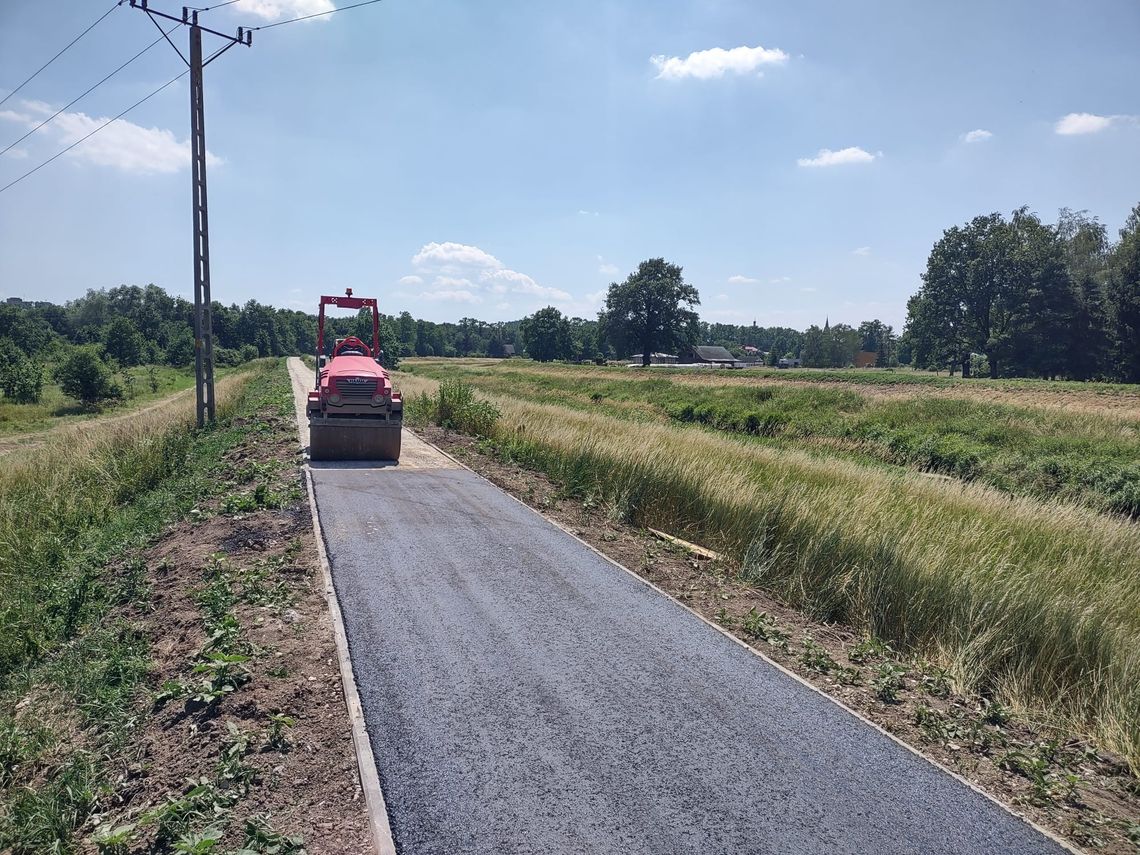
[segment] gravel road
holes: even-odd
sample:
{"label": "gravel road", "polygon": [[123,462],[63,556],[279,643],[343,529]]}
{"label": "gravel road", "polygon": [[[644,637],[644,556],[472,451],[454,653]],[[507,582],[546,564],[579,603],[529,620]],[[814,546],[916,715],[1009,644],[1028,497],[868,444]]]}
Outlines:
{"label": "gravel road", "polygon": [[397,847],[403,853],[952,853],[1054,853],[1066,850],[971,789],[745,649],[479,477],[425,445],[411,467],[312,464],[316,498],[359,689]]}

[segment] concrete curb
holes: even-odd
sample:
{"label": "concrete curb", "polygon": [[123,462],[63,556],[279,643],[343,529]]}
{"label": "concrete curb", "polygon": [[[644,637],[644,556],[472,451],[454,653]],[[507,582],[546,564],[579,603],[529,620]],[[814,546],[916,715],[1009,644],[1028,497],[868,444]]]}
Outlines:
{"label": "concrete curb", "polygon": [[667,599],[722,635],[759,658],[769,665],[812,691],[909,752],[948,775],[1067,851],[1079,855],[1085,855],[1084,850],[1080,850],[1011,807],[966,778],[925,754],[834,697],[745,642],[674,597],[666,591],[613,559],[560,524],[527,504],[468,466],[445,450],[439,448],[420,435],[420,439],[462,467],[490,484],[516,502],[566,534],[609,563]]}

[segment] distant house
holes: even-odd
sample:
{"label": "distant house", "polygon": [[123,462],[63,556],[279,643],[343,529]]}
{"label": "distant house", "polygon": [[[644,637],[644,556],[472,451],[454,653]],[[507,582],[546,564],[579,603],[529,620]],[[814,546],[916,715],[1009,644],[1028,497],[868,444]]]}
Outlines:
{"label": "distant house", "polygon": [[[650,354],[650,364],[677,364],[679,361],[679,356],[671,354],[654,352]],[[644,365],[643,354],[634,354],[629,357],[628,361],[630,365]]]}
{"label": "distant house", "polygon": [[719,346],[692,346],[684,359],[684,364],[700,364],[733,366],[737,361],[728,350]]}
{"label": "distant house", "polygon": [[780,358],[777,363],[777,367],[782,369],[793,368],[798,368],[802,367],[802,360],[798,358]]}
{"label": "distant house", "polygon": [[516,354],[515,346],[512,344],[503,344],[503,356],[507,358],[515,356]]}
{"label": "distant house", "polygon": [[873,351],[860,351],[855,356],[853,365],[857,368],[863,368],[876,367],[878,354]]}
{"label": "distant house", "polygon": [[756,355],[762,353],[757,347],[750,345],[745,345],[741,348],[744,352],[752,355]]}

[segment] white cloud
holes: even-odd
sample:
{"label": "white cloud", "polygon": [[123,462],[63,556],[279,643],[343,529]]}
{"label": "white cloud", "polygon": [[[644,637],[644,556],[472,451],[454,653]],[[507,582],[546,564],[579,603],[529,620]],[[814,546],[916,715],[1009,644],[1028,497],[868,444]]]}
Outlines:
{"label": "white cloud", "polygon": [[[119,118],[67,153],[66,157],[76,162],[107,166],[131,173],[148,174],[177,172],[191,165],[189,140],[179,142],[171,130],[144,127]],[[36,135],[51,140],[53,145],[71,145],[107,122],[105,117],[93,117],[81,112],[62,112]],[[55,110],[42,102],[22,101],[24,113],[11,110],[0,111],[0,119],[16,122],[31,129]],[[218,166],[223,161],[207,150],[207,166]]]}
{"label": "white cloud", "polygon": [[673,80],[687,78],[706,79],[719,78],[730,72],[738,75],[752,72],[764,65],[778,65],[786,62],[790,55],[779,49],[767,49],[760,46],[754,47],[742,46],[730,49],[716,48],[692,52],[685,58],[656,55],[649,59],[658,70],[657,79]]}
{"label": "white cloud", "polygon": [[835,151],[826,148],[820,149],[816,156],[812,158],[797,158],[797,165],[803,167],[828,167],[841,165],[873,162],[878,157],[882,156],[881,152],[872,154],[859,147],[849,147]]}
{"label": "white cloud", "polygon": [[599,307],[604,303],[608,293],[608,289],[603,288],[595,292],[589,293],[585,296],[586,301],[590,306]]}
{"label": "white cloud", "polygon": [[582,209],[578,209],[578,215],[598,217],[599,215],[599,211],[591,211]]}
{"label": "white cloud", "polygon": [[715,299],[719,301],[726,301],[730,298],[726,293],[716,294]]}
{"label": "white cloud", "polygon": [[453,242],[436,243],[436,242],[425,244],[412,259],[412,264],[417,267],[426,267],[437,266],[443,268],[453,268],[467,266],[495,269],[504,266],[497,258],[476,247]]}
{"label": "white cloud", "polygon": [[990,131],[978,128],[963,134],[961,138],[964,143],[972,143],[981,142],[989,139],[994,135]]}
{"label": "white cloud", "polygon": [[[249,13],[268,21],[274,21],[294,18],[331,11],[336,8],[331,0],[245,0],[240,8],[243,13]],[[324,18],[316,18],[315,21],[327,20]]]}
{"label": "white cloud", "polygon": [[728,277],[727,282],[731,284],[752,284],[757,283],[761,280],[754,278],[738,274]]}
{"label": "white cloud", "polygon": [[508,268],[496,257],[476,246],[452,242],[433,242],[425,244],[412,258],[411,262],[418,272],[401,277],[399,285],[420,287],[430,278],[430,284],[420,290],[417,297],[435,302],[480,303],[493,295],[503,302],[506,295],[517,294],[562,303],[570,302],[573,297],[566,291],[540,284],[527,274]]}
{"label": "white cloud", "polygon": [[618,275],[619,271],[618,266],[611,263],[607,263],[601,255],[597,255],[597,259],[599,263],[598,273],[608,276]]}
{"label": "white cloud", "polygon": [[491,282],[490,288],[497,293],[502,293],[508,290],[514,293],[527,294],[555,300],[567,301],[571,299],[571,295],[567,292],[559,289],[540,285],[530,276],[506,268],[493,271],[483,271],[480,275],[480,282]]}
{"label": "white cloud", "polygon": [[1070,113],[1061,118],[1056,124],[1054,129],[1056,134],[1063,135],[1076,135],[1096,133],[1106,129],[1117,120],[1125,117],[1119,116],[1104,116],[1088,113]]}
{"label": "white cloud", "polygon": [[871,248],[868,246],[864,246],[856,248],[851,253],[858,256],[869,256],[871,253]]}
{"label": "white cloud", "polygon": [[5,156],[15,159],[26,159],[29,155],[28,150],[24,148],[11,148],[5,154]]}
{"label": "white cloud", "polygon": [[769,284],[778,284],[792,281],[792,277],[788,276],[781,276],[783,277],[773,278],[769,280]]}

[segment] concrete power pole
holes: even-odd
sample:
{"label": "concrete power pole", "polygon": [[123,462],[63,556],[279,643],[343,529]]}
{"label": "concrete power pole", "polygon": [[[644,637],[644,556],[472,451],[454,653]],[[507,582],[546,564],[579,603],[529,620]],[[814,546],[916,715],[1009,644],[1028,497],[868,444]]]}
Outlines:
{"label": "concrete power pole", "polygon": [[[250,46],[252,42],[252,31],[238,27],[236,38],[199,25],[198,20],[199,11],[183,6],[181,19],[148,8],[148,0],[130,0],[130,6],[145,11],[161,32],[156,16],[189,26],[189,60],[170,42],[190,70],[190,87],[193,243],[194,247],[194,315],[196,394],[196,420],[199,427],[214,421],[216,414],[214,387],[214,360],[213,347],[206,166],[206,148],[204,124],[204,67],[235,44]],[[222,38],[227,43],[203,61],[202,36],[203,32]]]}

